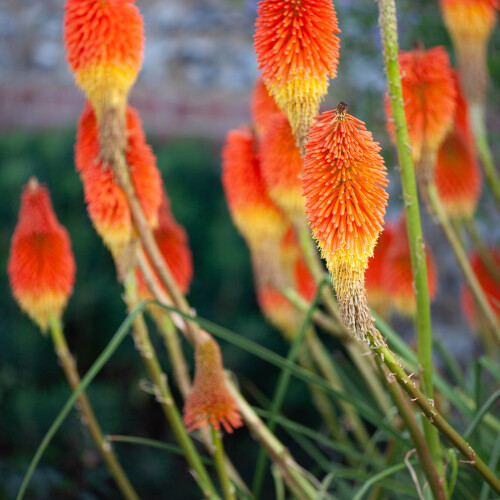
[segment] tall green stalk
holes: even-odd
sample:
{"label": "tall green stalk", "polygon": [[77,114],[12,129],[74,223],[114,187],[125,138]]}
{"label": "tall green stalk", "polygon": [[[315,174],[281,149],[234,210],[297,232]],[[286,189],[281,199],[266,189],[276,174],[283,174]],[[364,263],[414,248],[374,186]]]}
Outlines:
{"label": "tall green stalk", "polygon": [[[399,159],[409,242],[417,306],[417,331],[418,353],[421,383],[425,393],[430,398],[434,398],[432,367],[432,338],[430,304],[425,251],[420,216],[416,181],[404,108],[400,73],[398,59],[398,45],[397,22],[395,0],[379,0],[379,18],[390,101]],[[443,476],[444,470],[441,449],[437,430],[428,422],[424,420],[424,431],[433,460],[438,470],[439,475]]]}

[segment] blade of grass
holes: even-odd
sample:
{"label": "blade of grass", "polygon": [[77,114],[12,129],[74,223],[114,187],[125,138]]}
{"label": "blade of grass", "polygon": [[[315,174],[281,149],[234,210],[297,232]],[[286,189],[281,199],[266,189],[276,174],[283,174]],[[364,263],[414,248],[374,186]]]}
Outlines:
{"label": "blade of grass", "polygon": [[[493,447],[488,466],[493,470],[496,469],[500,455],[500,433],[496,439]],[[491,487],[485,482],[482,487],[479,500],[487,500]]]}
{"label": "blade of grass", "polygon": [[500,390],[498,390],[493,393],[479,409],[476,414],[469,426],[466,430],[463,435],[466,440],[470,437],[485,415],[500,397]]}

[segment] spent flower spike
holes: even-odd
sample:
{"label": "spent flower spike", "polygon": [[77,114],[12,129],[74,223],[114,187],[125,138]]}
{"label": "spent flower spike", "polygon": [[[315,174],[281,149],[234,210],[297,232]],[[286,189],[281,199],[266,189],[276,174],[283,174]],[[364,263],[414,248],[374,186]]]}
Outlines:
{"label": "spent flower spike", "polygon": [[363,122],[348,114],[346,103],[340,102],[335,110],[324,113],[312,126],[309,133],[302,177],[303,193],[306,198],[306,210],[313,235],[332,275],[339,302],[339,310],[349,331],[362,337],[370,325],[371,319],[366,303],[364,284],[364,274],[383,224],[388,195],[384,188],[388,183],[384,162],[380,154],[380,146],[375,142]]}
{"label": "spent flower spike", "polygon": [[320,102],[327,92],[329,78],[334,78],[337,71],[340,41],[336,34],[340,32],[335,11],[331,0],[263,0],[259,2],[254,45],[256,50],[259,67],[266,85],[279,107],[288,117],[293,131],[297,136],[299,144],[302,145],[309,127],[318,111]]}
{"label": "spent flower spike", "polygon": [[227,432],[232,433],[234,429],[243,425],[239,411],[234,398],[230,393],[226,384],[220,349],[216,341],[208,333],[201,331],[195,347],[195,373],[193,385],[185,403],[183,419],[189,433],[197,428],[205,428],[210,425],[219,431],[221,423]]}
{"label": "spent flower spike", "polygon": [[52,315],[60,319],[74,286],[76,267],[68,232],[58,221],[53,209],[48,190],[33,177],[24,188],[22,193],[18,221],[12,238],[8,263],[8,274],[13,295],[21,308],[45,333]]}

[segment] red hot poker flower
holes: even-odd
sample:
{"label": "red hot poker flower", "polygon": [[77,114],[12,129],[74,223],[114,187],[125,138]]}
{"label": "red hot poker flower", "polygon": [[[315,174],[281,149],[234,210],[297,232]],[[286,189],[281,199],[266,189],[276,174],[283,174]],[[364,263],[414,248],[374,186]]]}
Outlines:
{"label": "red hot poker flower", "polygon": [[[380,148],[362,122],[347,113],[347,104],[340,102],[335,110],[322,114],[309,131],[302,176],[303,192],[306,198],[306,209],[313,234],[332,274],[344,323],[352,333],[362,336],[371,319],[366,303],[364,287],[364,273],[382,227],[388,196],[384,188],[387,184],[386,169],[382,158],[379,153]],[[361,312],[354,306],[356,301],[362,303],[362,313],[367,313],[367,317],[357,317]]]}
{"label": "red hot poker flower", "polygon": [[255,47],[260,68],[267,87],[274,97],[278,105],[287,115],[293,130],[301,142],[319,108],[320,101],[327,92],[328,80],[336,76],[339,53],[339,39],[335,34],[340,32],[335,11],[331,0],[281,0],[267,1],[259,1],[255,38]]}
{"label": "red hot poker flower", "polygon": [[[75,147],[75,164],[83,183],[85,199],[89,215],[97,231],[114,255],[118,256],[133,236],[131,217],[125,195],[121,189],[114,181],[111,169],[99,159],[100,146],[96,118],[93,110],[88,104],[82,112],[78,126],[77,141]],[[161,176],[156,166],[156,159],[151,149],[147,144],[138,113],[132,108],[128,106],[126,115],[128,144],[126,158],[136,192],[147,219],[153,227],[157,225],[158,210],[161,202],[162,190]]]}
{"label": "red hot poker flower", "polygon": [[269,93],[264,83],[263,79],[260,76],[256,81],[252,92],[251,109],[251,113],[256,131],[259,136],[263,133],[267,126],[270,119],[273,115],[282,113],[279,109],[273,97]]}
{"label": "red hot poker flower", "polygon": [[262,174],[271,199],[277,204],[292,221],[302,221],[305,213],[304,207],[305,201],[302,195],[302,187],[300,178],[303,162],[300,149],[297,145],[291,128],[286,116],[280,113],[271,117],[269,123],[262,136],[259,146],[259,152]]}
{"label": "red hot poker flower", "polygon": [[53,209],[48,190],[33,177],[23,189],[18,220],[12,239],[8,264],[8,274],[13,294],[23,311],[44,331],[48,327],[51,314],[60,319],[72,291],[75,278],[76,267],[68,233],[58,221]]}
{"label": "red hot poker flower", "polygon": [[195,347],[195,374],[193,386],[186,400],[184,408],[184,422],[189,432],[199,427],[204,428],[210,425],[219,431],[221,423],[227,432],[232,433],[233,429],[243,426],[236,402],[227,387],[224,374],[220,349],[216,341],[207,332],[201,332]]}
{"label": "red hot poker flower", "polygon": [[486,95],[488,82],[487,57],[487,43],[495,25],[500,4],[498,0],[440,0],[446,26],[451,36],[457,53],[461,79],[465,93],[470,102],[483,106]]}
{"label": "red hot poker flower", "polygon": [[254,248],[263,244],[268,241],[274,241],[285,232],[287,224],[282,214],[269,197],[262,176],[258,159],[255,150],[255,138],[246,126],[239,129],[230,131],[227,135],[226,140],[222,153],[222,181],[229,209],[234,223],[247,242],[250,247]]}
{"label": "red hot poker flower", "polygon": [[[455,111],[455,105],[456,93],[453,72],[450,65],[448,55],[443,47],[437,47],[427,50],[418,48],[410,52],[400,52],[399,61],[406,119],[408,128],[413,160],[420,178],[426,182],[432,180],[435,158],[438,149],[452,125]],[[388,127],[394,139],[394,132],[389,99],[386,95],[386,111],[388,118]]]}

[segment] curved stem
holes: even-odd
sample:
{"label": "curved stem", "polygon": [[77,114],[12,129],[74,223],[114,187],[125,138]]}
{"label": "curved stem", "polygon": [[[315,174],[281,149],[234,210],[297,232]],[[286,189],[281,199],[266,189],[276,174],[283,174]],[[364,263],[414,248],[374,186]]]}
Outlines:
{"label": "curved stem", "polygon": [[[432,338],[430,304],[425,251],[420,216],[415,173],[411,153],[411,149],[404,108],[400,73],[398,59],[398,42],[396,8],[395,0],[379,0],[379,20],[382,38],[384,57],[392,115],[394,122],[404,201],[417,307],[416,321],[417,325],[417,341],[420,375],[422,386],[426,395],[432,399],[434,394],[432,368]],[[429,447],[440,476],[444,474],[442,454],[437,431],[425,421],[424,430]]]}
{"label": "curved stem", "polygon": [[[109,442],[104,435],[99,425],[90,403],[85,393],[81,392],[78,399],[83,416],[82,420],[85,426],[87,426],[99,452],[102,456],[110,473],[113,477],[118,487],[126,499],[131,500],[139,500],[138,496],[121,466]],[[80,385],[81,381],[72,356],[69,350],[60,321],[55,315],[51,315],[50,320],[50,330],[56,353],[70,386],[73,391]]]}
{"label": "curved stem", "polygon": [[222,490],[224,499],[227,500],[235,500],[235,490],[229,479],[228,471],[227,470],[224,450],[221,435],[222,434],[211,426],[211,432],[212,440],[215,446],[214,459]]}

